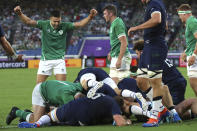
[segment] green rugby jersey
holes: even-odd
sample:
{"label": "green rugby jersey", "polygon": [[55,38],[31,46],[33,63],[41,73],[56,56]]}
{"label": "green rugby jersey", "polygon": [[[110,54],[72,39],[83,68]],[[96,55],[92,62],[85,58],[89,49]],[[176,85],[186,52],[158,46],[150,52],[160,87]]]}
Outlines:
{"label": "green rugby jersey", "polygon": [[186,40],[186,49],[185,54],[186,52],[187,56],[191,56],[193,53],[194,52],[197,41],[197,40],[194,36],[195,33],[197,33],[197,19],[193,16],[191,16],[187,19],[186,24],[185,36]]}
{"label": "green rugby jersey", "polygon": [[125,52],[125,56],[126,55],[130,53],[128,50],[128,39],[127,30],[125,25],[122,19],[118,17],[111,23],[110,29],[110,33],[109,31],[110,37],[110,41],[111,49],[110,53],[112,57],[118,57],[120,52],[120,48],[121,44],[118,38],[124,35],[126,36],[127,40],[127,48]]}
{"label": "green rugby jersey", "polygon": [[66,40],[67,32],[74,29],[74,24],[69,22],[61,22],[58,28],[56,29],[53,28],[50,22],[50,20],[46,20],[46,21],[39,20],[38,22],[37,20],[37,25],[36,27],[42,30],[41,36],[42,48],[42,53],[41,60],[49,60],[64,59],[66,44]]}
{"label": "green rugby jersey", "polygon": [[49,80],[44,82],[43,82],[40,87],[40,91],[41,95],[45,101],[51,105],[56,106],[60,106],[69,102],[72,100],[74,100],[74,96],[77,92],[81,92],[83,89],[80,83],[74,83],[66,81]]}

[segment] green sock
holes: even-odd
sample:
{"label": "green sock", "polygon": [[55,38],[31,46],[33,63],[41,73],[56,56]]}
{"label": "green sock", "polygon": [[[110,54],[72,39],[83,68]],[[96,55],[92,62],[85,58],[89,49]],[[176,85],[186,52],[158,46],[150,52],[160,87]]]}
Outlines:
{"label": "green sock", "polygon": [[25,120],[26,120],[27,115],[32,113],[30,112],[26,112],[22,110],[17,110],[16,112],[16,116],[21,118]]}

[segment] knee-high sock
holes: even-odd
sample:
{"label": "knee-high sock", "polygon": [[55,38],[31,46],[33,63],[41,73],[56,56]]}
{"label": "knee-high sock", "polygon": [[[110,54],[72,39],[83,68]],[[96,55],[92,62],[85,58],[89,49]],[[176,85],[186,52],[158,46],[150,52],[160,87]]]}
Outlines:
{"label": "knee-high sock", "polygon": [[50,117],[48,115],[44,115],[36,122],[34,122],[40,126],[45,125],[50,123],[51,121]]}
{"label": "knee-high sock", "polygon": [[105,78],[103,81],[104,83],[108,85],[113,89],[117,88],[117,86],[115,82],[110,78],[108,77],[109,78]]}
{"label": "knee-high sock", "polygon": [[16,112],[16,116],[25,120],[28,122],[29,122],[30,115],[33,113],[29,112],[26,112],[22,110],[17,110]]}
{"label": "knee-high sock", "polygon": [[163,104],[162,103],[162,97],[160,96],[156,96],[158,97],[154,97],[153,100],[153,105],[151,118],[156,119],[158,118],[158,113],[162,111],[164,108]]}
{"label": "knee-high sock", "polygon": [[132,97],[133,99],[137,99],[136,98],[135,92],[130,91],[130,90],[125,89],[121,91],[123,92],[120,94],[124,97]]}
{"label": "knee-high sock", "polygon": [[133,106],[130,106],[130,112],[136,115],[143,115],[149,117],[151,116],[149,111],[147,111],[141,110],[143,109],[135,105],[131,105]]}

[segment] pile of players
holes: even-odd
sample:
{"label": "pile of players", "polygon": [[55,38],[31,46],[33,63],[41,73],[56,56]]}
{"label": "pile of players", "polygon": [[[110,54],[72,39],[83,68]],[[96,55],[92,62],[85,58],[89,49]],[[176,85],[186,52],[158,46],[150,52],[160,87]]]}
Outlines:
{"label": "pile of players", "polygon": [[[131,123],[130,117],[132,114],[136,116],[137,120],[141,122],[147,120],[151,115],[152,106],[151,101],[148,95],[152,91],[151,86],[147,92],[142,92],[138,87],[136,81],[136,76],[133,74],[121,80],[116,84],[105,71],[99,68],[87,68],[81,70],[74,82],[52,80],[48,80],[37,85],[34,89],[32,95],[32,106],[33,112],[26,110],[21,110],[17,107],[13,107],[7,117],[6,122],[9,125],[14,118],[20,117],[21,122],[18,126],[22,128],[34,128],[53,123],[77,126],[82,125],[90,125],[112,123],[115,125],[120,126],[130,125]],[[181,122],[181,120],[190,119],[194,118],[197,113],[196,104],[197,106],[197,99],[184,99],[185,88],[186,86],[186,81],[177,69],[173,65],[169,67],[170,62],[166,58],[166,65],[164,69],[163,78],[164,85],[163,90],[166,95],[162,100],[164,105],[163,111],[159,113],[158,122]],[[139,41],[134,47],[136,51],[141,51],[138,47],[143,46],[143,41]],[[165,73],[166,70],[169,73]]]}

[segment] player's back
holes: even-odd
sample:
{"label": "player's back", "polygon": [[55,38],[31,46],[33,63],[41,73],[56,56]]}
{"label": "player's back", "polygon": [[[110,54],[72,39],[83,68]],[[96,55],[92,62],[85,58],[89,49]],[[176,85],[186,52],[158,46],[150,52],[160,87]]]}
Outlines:
{"label": "player's back", "polygon": [[68,103],[69,101],[74,99],[74,95],[78,92],[83,90],[81,89],[83,89],[79,83],[74,83],[66,81],[49,80],[46,81],[41,84],[40,90],[42,95],[42,96],[46,102],[50,104],[50,105],[59,106]]}
{"label": "player's back", "polygon": [[162,76],[162,82],[166,85],[172,83],[174,83],[176,81],[181,80],[179,79],[184,80],[184,78],[180,72],[176,68],[168,59],[166,59],[164,64]]}
{"label": "player's back", "polygon": [[154,12],[160,12],[161,14],[161,23],[154,27],[145,29],[144,32],[144,40],[147,41],[145,40],[157,39],[164,40],[164,36],[166,31],[166,12],[165,7],[162,0],[150,0],[146,9],[145,17],[144,20],[147,21],[150,19],[151,19],[151,14]]}
{"label": "player's back", "polygon": [[80,81],[81,76],[87,73],[91,73],[95,75],[96,76],[96,80],[99,81],[101,81],[110,76],[102,69],[100,68],[86,68],[84,69],[83,69],[79,72],[77,77],[75,81],[75,82]]}
{"label": "player's back", "polygon": [[115,114],[121,114],[119,106],[113,98],[109,96],[103,96],[101,93],[101,96],[95,99],[91,99],[84,97],[85,98],[80,98],[76,100],[72,101],[58,109],[56,114],[58,119],[61,121],[59,122],[66,122],[66,124],[73,125],[77,125],[81,124],[90,125],[100,124],[104,121],[102,120],[107,120],[107,119],[111,121],[112,119],[112,115]]}

